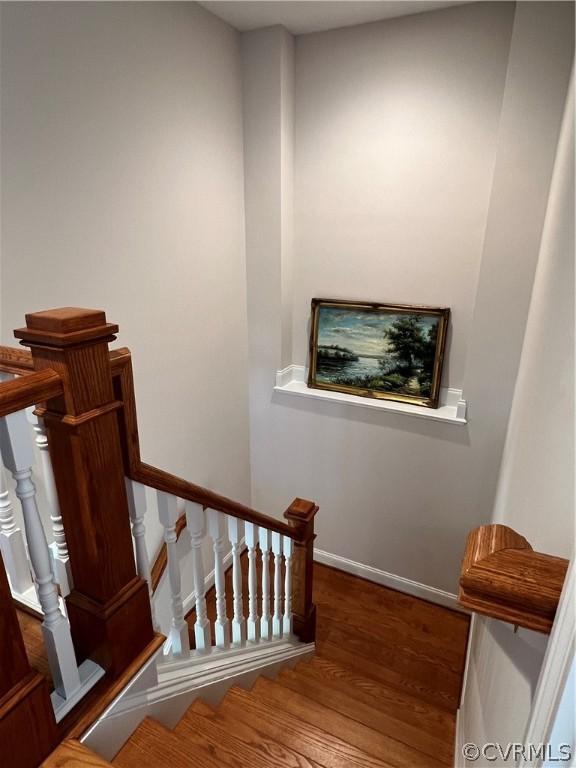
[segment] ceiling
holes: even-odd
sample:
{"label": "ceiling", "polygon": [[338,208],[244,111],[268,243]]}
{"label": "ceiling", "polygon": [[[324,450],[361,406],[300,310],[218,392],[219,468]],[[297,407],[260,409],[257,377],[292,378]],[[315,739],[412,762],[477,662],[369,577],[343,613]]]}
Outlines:
{"label": "ceiling", "polygon": [[199,3],[208,10],[241,31],[247,31],[275,25],[282,25],[294,34],[303,34],[359,24],[463,4],[463,2],[438,2],[432,0],[342,0],[334,2],[330,0],[208,0]]}

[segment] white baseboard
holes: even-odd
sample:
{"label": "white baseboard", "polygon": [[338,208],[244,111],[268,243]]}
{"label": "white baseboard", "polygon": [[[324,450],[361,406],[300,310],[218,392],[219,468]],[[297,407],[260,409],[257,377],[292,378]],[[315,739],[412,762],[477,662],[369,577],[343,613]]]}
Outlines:
{"label": "white baseboard", "polygon": [[314,553],[315,561],[392,589],[414,596],[463,613],[469,612],[459,606],[456,595],[379,569],[315,548]]}

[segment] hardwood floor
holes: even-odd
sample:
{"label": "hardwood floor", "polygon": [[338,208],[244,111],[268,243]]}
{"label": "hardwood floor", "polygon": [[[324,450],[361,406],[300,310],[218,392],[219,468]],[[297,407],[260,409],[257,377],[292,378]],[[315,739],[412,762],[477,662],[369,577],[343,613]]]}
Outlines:
{"label": "hardwood floor", "polygon": [[[452,765],[456,714],[461,688],[469,623],[469,617],[317,564],[314,568],[314,594],[318,619],[315,657],[281,672],[274,681],[260,677],[250,691],[232,687],[215,710],[197,699],[173,731],[146,718],[112,762],[121,768],[175,766],[281,768],[429,768]],[[32,617],[20,617],[28,636],[27,649],[34,666],[46,668],[38,647],[38,629],[30,636]],[[232,616],[231,571],[226,576],[228,617]],[[215,617],[215,598],[213,589],[206,595],[210,619]],[[193,642],[194,611],[187,616]],[[247,572],[247,559],[242,557],[242,568]],[[249,604],[244,594],[244,614]]]}
{"label": "hardwood floor", "polygon": [[17,615],[21,633],[23,638],[27,656],[31,667],[46,677],[49,682],[49,687],[52,692],[53,685],[43,640],[40,619],[20,608],[17,608]]}

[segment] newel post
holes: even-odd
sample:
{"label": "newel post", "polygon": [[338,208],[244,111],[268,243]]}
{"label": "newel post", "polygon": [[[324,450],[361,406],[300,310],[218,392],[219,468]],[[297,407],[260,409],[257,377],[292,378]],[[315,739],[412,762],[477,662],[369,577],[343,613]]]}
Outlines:
{"label": "newel post", "polygon": [[315,538],[314,527],[314,519],[319,507],[313,502],[296,498],[285,512],[284,516],[297,531],[298,535],[294,540],[294,550],[292,558],[292,594],[293,632],[303,642],[311,642],[315,641],[316,623],[316,607],[313,602],[312,590],[313,586],[313,543]]}
{"label": "newel post", "polygon": [[35,370],[53,369],[62,377],[64,394],[47,402],[44,418],[61,514],[66,533],[74,588],[66,600],[75,648],[79,662],[89,656],[115,676],[123,671],[154,636],[146,581],[137,576],[134,559],[117,411],[123,404],[115,399],[109,360],[108,342],[114,340],[118,327],[107,322],[104,311],[72,308],[62,308],[26,315],[27,326],[14,332],[31,349]]}

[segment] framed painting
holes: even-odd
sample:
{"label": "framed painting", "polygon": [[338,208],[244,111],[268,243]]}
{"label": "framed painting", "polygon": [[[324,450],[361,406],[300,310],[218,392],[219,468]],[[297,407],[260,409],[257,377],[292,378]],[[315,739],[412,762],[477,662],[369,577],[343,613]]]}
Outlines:
{"label": "framed painting", "polygon": [[371,303],[313,298],[312,304],[308,387],[342,392],[367,397],[392,400],[433,408],[438,406],[443,361],[450,310],[446,308]]}

